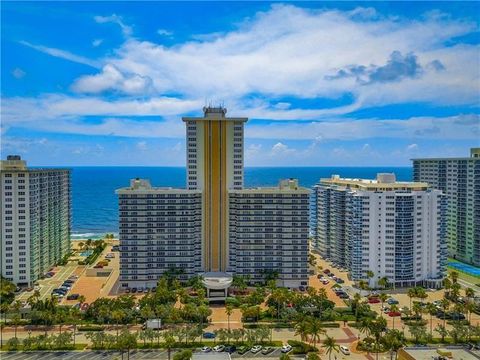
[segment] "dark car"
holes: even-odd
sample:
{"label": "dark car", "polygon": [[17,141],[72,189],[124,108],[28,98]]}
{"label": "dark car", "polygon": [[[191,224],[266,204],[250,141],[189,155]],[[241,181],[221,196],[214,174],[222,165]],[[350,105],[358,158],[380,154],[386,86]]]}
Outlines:
{"label": "dark car", "polygon": [[436,314],[436,317],[440,319],[451,319],[450,314],[446,313],[442,311],[438,311]]}
{"label": "dark car", "polygon": [[131,289],[131,293],[136,293],[137,291],[137,287],[136,289],[135,287]]}
{"label": "dark car", "polygon": [[214,333],[210,332],[207,332],[203,333],[203,338],[208,339],[213,339],[217,336]]}
{"label": "dark car", "polygon": [[67,296],[67,300],[76,300],[78,299],[80,295],[78,294],[72,294]]}
{"label": "dark car", "polygon": [[340,278],[337,278],[336,282],[340,284],[343,284],[344,282],[344,280]]}
{"label": "dark car", "polygon": [[451,312],[449,315],[452,320],[465,320],[465,315],[461,313],[455,312]]}
{"label": "dark car", "polygon": [[242,355],[246,353],[251,349],[247,348],[249,347],[243,346],[239,348],[237,352],[238,354]]}
{"label": "dark car", "polygon": [[224,350],[226,352],[230,354],[234,353],[236,350],[236,346],[232,345],[228,345],[230,346],[226,346]]}

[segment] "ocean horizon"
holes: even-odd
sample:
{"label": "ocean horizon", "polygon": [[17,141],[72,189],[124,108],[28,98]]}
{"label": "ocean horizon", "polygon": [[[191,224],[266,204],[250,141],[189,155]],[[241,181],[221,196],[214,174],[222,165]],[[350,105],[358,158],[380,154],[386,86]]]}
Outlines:
{"label": "ocean horizon", "polygon": [[[118,234],[118,202],[115,190],[119,188],[129,186],[130,179],[137,178],[149,179],[153,186],[160,186],[185,188],[186,167],[163,167],[141,166],[137,167],[111,166],[70,166],[72,173],[72,238],[100,238],[106,233]],[[374,178],[378,172],[394,172],[398,181],[412,181],[412,167],[402,167],[384,166],[382,167],[245,167],[244,178],[245,187],[276,186],[281,178],[297,178],[301,186],[310,188],[322,178],[327,178],[334,174],[349,178]]]}

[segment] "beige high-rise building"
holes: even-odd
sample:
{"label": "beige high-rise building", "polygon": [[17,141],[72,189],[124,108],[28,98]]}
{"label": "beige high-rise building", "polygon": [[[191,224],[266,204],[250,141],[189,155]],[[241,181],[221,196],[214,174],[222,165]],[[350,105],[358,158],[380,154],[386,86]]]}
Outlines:
{"label": "beige high-rise building", "polygon": [[132,180],[130,187],[118,189],[119,201],[120,244],[120,280],[122,288],[147,288],[155,286],[158,278],[169,272],[178,274],[182,282],[195,275],[202,275],[209,299],[222,300],[227,296],[226,290],[232,283],[233,275],[245,277],[249,283],[262,283],[275,278],[278,286],[297,288],[308,285],[308,236],[309,190],[301,187],[295,179],[280,181],[277,187],[244,189],[244,125],[248,118],[226,117],[226,108],[205,107],[203,117],[185,117],[186,131],[187,174],[186,189],[154,188],[147,180],[139,179]]}
{"label": "beige high-rise building", "polygon": [[203,241],[202,248],[202,267],[209,272],[224,272],[228,267],[228,221],[229,217],[228,190],[243,189],[243,139],[244,123],[249,119],[245,118],[226,118],[226,109],[221,107],[215,108],[206,106],[203,117],[184,117],[183,120],[186,124],[187,164],[187,189],[194,190],[199,190],[203,192],[202,216]]}

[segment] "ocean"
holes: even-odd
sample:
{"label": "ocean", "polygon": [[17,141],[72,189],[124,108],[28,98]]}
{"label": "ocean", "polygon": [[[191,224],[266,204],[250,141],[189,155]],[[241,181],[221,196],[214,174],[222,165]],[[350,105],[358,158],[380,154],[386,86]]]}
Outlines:
{"label": "ocean", "polygon": [[[138,177],[149,179],[153,186],[185,187],[185,167],[72,167],[72,238],[98,238],[107,233],[118,233],[118,207],[115,189],[128,186],[130,179]],[[374,178],[378,172],[394,172],[398,180],[407,181],[412,181],[412,168],[408,167],[245,167],[245,187],[270,186],[276,185],[279,179],[288,178],[298,178],[301,186],[310,188],[321,178],[329,177],[333,174],[337,174],[343,177],[356,178]]]}

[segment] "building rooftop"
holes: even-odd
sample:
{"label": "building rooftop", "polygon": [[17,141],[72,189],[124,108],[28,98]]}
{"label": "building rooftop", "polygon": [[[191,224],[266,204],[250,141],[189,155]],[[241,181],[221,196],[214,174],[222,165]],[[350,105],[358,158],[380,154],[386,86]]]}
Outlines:
{"label": "building rooftop", "polygon": [[475,353],[466,349],[467,348],[459,347],[438,348],[426,347],[407,347],[400,350],[397,357],[401,360],[409,360],[413,359],[418,360],[428,360],[437,359],[442,357],[449,359],[478,360],[480,357],[478,352]]}
{"label": "building rooftop", "polygon": [[278,186],[274,187],[261,187],[251,188],[237,189],[229,190],[229,192],[234,193],[289,193],[296,192],[294,193],[302,192],[309,193],[311,190],[304,187],[299,186],[297,179],[284,179],[280,180]]}
{"label": "building rooftop", "polygon": [[127,194],[132,192],[139,193],[146,193],[151,194],[156,192],[161,193],[182,193],[186,194],[201,193],[201,190],[190,190],[182,188],[164,187],[153,187],[148,179],[135,178],[130,180],[130,186],[118,189],[116,191],[117,194]]}
{"label": "building rooftop", "polygon": [[55,171],[71,171],[71,169],[65,168],[56,168],[58,167],[52,168],[28,168],[25,160],[22,160],[20,155],[8,155],[6,160],[0,160],[0,170],[3,171],[16,172],[14,171],[21,172],[27,171],[32,172]]}
{"label": "building rooftop", "polygon": [[470,151],[470,157],[464,157],[444,158],[414,158],[410,160],[415,161],[426,161],[430,160],[432,161],[447,160],[445,161],[452,160],[480,160],[480,148],[471,148]]}
{"label": "building rooftop", "polygon": [[228,121],[240,121],[244,122],[248,121],[248,118],[240,117],[236,117],[232,118],[226,117],[227,109],[222,106],[214,107],[216,106],[205,106],[203,109],[204,117],[182,117],[183,122],[192,121],[200,121],[217,120],[222,119]]}
{"label": "building rooftop", "polygon": [[375,191],[379,190],[383,191],[404,190],[425,190],[429,188],[428,183],[418,182],[397,182],[396,179],[395,174],[391,173],[378,173],[376,179],[362,179],[342,178],[338,175],[334,175],[330,178],[323,178],[320,180],[322,184],[326,184],[342,186],[355,189]]}

